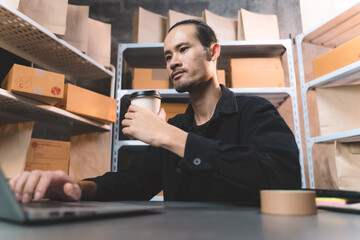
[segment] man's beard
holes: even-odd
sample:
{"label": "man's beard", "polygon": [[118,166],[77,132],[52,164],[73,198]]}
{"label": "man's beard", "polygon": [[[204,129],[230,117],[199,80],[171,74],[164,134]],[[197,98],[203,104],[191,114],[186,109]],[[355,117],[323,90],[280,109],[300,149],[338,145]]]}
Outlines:
{"label": "man's beard", "polygon": [[188,81],[183,81],[179,82],[176,84],[174,84],[175,90],[180,93],[188,92],[197,85],[194,81],[190,81],[190,80]]}

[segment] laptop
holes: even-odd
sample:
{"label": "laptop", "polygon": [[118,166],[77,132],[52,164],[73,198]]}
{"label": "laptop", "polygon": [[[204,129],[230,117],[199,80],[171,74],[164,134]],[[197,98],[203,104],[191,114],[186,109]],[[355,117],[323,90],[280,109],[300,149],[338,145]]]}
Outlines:
{"label": "laptop", "polygon": [[39,201],[34,201],[27,203],[21,203],[17,201],[0,168],[0,219],[23,223],[62,220],[66,220],[80,218],[87,218],[99,216],[106,216],[118,214],[126,214],[146,212],[162,209],[164,206],[132,204],[113,202],[90,202],[86,201],[72,202],[59,202],[47,200]]}

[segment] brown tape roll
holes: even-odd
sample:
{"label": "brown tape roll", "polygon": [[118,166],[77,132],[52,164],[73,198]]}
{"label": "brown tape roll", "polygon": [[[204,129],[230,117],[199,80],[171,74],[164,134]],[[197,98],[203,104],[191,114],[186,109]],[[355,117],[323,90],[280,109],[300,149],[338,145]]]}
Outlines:
{"label": "brown tape roll", "polygon": [[289,190],[260,190],[261,205],[261,209],[262,213],[270,214],[283,215],[312,215],[317,213],[315,197],[316,197],[315,191]]}

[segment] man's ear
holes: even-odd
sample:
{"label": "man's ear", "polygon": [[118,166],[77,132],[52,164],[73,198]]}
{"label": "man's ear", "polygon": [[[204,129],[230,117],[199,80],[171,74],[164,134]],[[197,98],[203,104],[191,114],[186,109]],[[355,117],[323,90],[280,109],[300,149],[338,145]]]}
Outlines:
{"label": "man's ear", "polygon": [[211,59],[212,61],[216,61],[219,57],[220,56],[221,48],[219,44],[217,43],[213,43],[210,47]]}

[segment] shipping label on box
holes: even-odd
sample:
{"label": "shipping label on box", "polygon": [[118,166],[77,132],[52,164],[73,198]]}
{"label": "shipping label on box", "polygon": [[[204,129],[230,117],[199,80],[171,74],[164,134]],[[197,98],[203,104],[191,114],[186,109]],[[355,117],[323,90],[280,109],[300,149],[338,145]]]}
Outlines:
{"label": "shipping label on box", "polygon": [[53,105],[60,101],[63,97],[64,91],[64,85],[65,77],[64,75],[30,67],[14,64],[2,83],[2,88],[7,90],[48,104]]}
{"label": "shipping label on box", "polygon": [[314,78],[317,78],[329,73],[346,66],[351,64],[360,60],[360,36],[359,36],[338,47],[331,51],[313,60],[313,70]]}
{"label": "shipping label on box", "polygon": [[239,58],[237,59],[230,59],[229,72],[231,87],[234,88],[255,88],[278,87],[285,87],[284,72],[280,58]]}
{"label": "shipping label on box", "polygon": [[82,88],[72,84],[65,84],[65,95],[63,100],[56,105],[57,107],[62,108],[70,112],[81,115],[86,117],[91,118],[104,123],[114,123],[116,120],[116,99]]}
{"label": "shipping label on box", "polygon": [[68,173],[69,164],[70,146],[70,142],[64,141],[49,140],[45,139],[41,139],[31,138],[27,154],[25,169],[26,171],[39,170],[47,170],[51,171],[56,170],[61,170]]}

